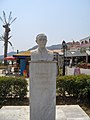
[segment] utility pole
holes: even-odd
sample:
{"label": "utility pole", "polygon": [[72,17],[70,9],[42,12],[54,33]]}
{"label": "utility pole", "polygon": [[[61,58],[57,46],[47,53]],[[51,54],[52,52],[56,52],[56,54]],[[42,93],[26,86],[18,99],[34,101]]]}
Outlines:
{"label": "utility pole", "polygon": [[62,74],[64,77],[65,73],[65,51],[67,47],[67,45],[65,41],[62,42],[63,54],[63,70]]}

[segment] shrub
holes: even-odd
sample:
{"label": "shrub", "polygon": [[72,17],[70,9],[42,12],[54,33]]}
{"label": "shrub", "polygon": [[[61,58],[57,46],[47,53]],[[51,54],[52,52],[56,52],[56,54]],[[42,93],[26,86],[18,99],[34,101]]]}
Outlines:
{"label": "shrub", "polygon": [[28,85],[26,80],[24,78],[18,77],[0,77],[0,98],[4,99],[9,98],[18,98],[22,99],[22,98],[26,97],[27,93],[27,85]]}
{"label": "shrub", "polygon": [[85,98],[86,100],[88,98],[89,100],[90,96],[90,75],[84,75],[80,74],[82,75],[72,76],[65,76],[57,77],[57,94],[63,96],[68,96],[66,95],[70,96],[73,96],[79,99]]}

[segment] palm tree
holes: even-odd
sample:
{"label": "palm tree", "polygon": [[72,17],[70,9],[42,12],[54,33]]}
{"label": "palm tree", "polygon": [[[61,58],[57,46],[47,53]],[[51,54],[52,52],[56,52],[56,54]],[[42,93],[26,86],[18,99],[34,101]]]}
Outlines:
{"label": "palm tree", "polygon": [[[9,36],[9,32],[11,31],[10,26],[16,19],[16,18],[13,19],[11,15],[12,13],[11,11],[8,18],[8,20],[6,20],[6,15],[4,11],[3,12],[3,20],[0,16],[0,19],[3,23],[4,24],[3,27],[5,29],[4,33],[5,34],[0,37],[0,41],[3,41],[4,43],[4,58],[7,57],[8,46],[8,42],[12,47],[12,43],[8,40],[13,36]],[[7,61],[5,59],[4,61],[4,65],[7,65]]]}

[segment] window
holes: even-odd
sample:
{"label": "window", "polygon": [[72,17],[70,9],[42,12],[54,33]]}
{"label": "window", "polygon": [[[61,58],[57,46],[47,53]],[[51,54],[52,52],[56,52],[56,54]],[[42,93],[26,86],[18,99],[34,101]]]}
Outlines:
{"label": "window", "polygon": [[81,41],[81,44],[83,44],[83,41]]}
{"label": "window", "polygon": [[90,40],[89,38],[89,42],[90,44]]}
{"label": "window", "polygon": [[89,42],[85,40],[86,45],[87,43]]}

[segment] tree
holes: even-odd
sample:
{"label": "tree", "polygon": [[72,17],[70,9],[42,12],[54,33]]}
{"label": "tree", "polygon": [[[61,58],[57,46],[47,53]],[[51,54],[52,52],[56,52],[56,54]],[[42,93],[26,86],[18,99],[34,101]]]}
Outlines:
{"label": "tree", "polygon": [[[5,29],[4,33],[5,34],[0,37],[0,41],[3,41],[4,43],[4,58],[7,57],[8,46],[8,42],[12,47],[12,43],[8,40],[13,36],[9,36],[9,32],[11,31],[10,26],[16,19],[16,18],[13,19],[11,15],[12,15],[12,12],[10,12],[8,19],[7,21],[6,19],[6,15],[4,11],[3,12],[3,20],[0,16],[0,19],[3,23],[4,24],[3,27]],[[7,65],[7,61],[5,59],[4,61],[4,65]]]}

